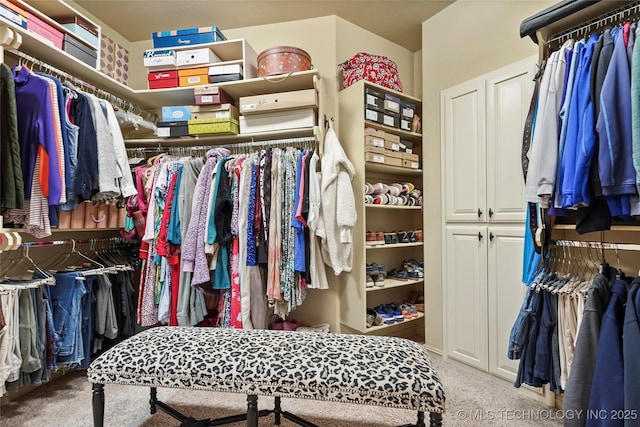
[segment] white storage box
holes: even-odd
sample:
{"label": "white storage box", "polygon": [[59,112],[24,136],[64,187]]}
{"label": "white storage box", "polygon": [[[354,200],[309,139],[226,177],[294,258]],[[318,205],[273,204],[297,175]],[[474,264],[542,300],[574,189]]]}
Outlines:
{"label": "white storage box", "polygon": [[144,53],[144,66],[150,70],[162,70],[171,69],[176,67],[176,54],[174,50],[169,49],[167,50],[146,50]]}
{"label": "white storage box", "polygon": [[220,62],[220,60],[214,53],[211,49],[205,48],[199,48],[201,49],[196,49],[180,51],[177,52],[177,66],[191,66],[206,65],[218,62]]}
{"label": "white storage box", "polygon": [[276,131],[288,129],[293,129],[309,127],[313,127],[316,123],[316,112],[314,108],[306,108],[304,109],[272,112],[266,113],[253,114],[249,116],[240,116],[240,134],[250,133]]}

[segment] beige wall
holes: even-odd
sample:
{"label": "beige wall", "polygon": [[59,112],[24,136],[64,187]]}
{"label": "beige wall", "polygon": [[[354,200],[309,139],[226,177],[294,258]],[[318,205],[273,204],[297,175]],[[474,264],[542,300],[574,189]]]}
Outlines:
{"label": "beige wall", "polygon": [[[427,256],[425,260],[426,294],[425,301],[427,346],[434,351],[443,351],[442,251],[441,173],[440,136],[440,91],[537,53],[537,47],[529,38],[521,39],[519,35],[519,27],[522,20],[550,6],[556,1],[495,1],[459,0],[424,22],[422,28],[422,78],[424,158],[425,184],[425,239]],[[460,268],[464,268],[464,260],[460,260]]]}

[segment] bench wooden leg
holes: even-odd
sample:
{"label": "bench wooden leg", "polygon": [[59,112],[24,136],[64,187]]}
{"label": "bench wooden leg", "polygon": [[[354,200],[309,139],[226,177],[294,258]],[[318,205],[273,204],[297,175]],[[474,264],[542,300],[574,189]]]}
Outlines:
{"label": "bench wooden leg", "polygon": [[150,398],[149,402],[150,408],[150,412],[151,414],[155,414],[157,410],[157,406],[156,405],[158,401],[157,398],[157,388],[155,387],[151,387],[150,390]]}
{"label": "bench wooden leg", "polygon": [[443,417],[441,413],[430,412],[430,427],[442,427],[443,423]]}
{"label": "bench wooden leg", "polygon": [[94,427],[103,427],[104,423],[104,385],[100,384],[94,383],[92,387],[93,391],[92,403],[93,417]]}
{"label": "bench wooden leg", "polygon": [[258,395],[247,395],[247,427],[258,427],[258,416],[259,418],[258,409]]}

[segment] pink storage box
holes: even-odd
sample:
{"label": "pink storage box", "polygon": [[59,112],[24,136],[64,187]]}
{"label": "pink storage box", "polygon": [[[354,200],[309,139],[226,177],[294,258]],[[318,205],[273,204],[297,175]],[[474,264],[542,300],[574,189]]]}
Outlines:
{"label": "pink storage box", "polygon": [[53,43],[53,45],[59,49],[63,49],[63,33],[29,12],[27,12],[28,16],[27,23],[27,30],[34,33],[39,35]]}

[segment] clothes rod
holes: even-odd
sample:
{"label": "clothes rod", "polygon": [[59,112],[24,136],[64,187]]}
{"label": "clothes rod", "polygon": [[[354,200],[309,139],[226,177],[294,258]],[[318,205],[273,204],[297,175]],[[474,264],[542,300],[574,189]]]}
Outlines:
{"label": "clothes rod", "polygon": [[559,44],[569,39],[575,39],[588,34],[591,34],[607,25],[612,25],[622,23],[631,19],[640,13],[640,1],[636,1],[597,17],[591,20],[568,29],[554,35],[548,40],[548,45]]}
{"label": "clothes rod", "polygon": [[9,52],[18,57],[20,61],[24,60],[25,65],[32,64],[32,68],[36,66],[60,77],[64,80],[67,80],[79,86],[84,90],[108,101],[122,109],[142,116],[147,120],[154,123],[158,121],[157,115],[151,112],[144,110],[138,106],[113,94],[84,81],[41,60],[16,49],[8,49]]}
{"label": "clothes rod", "polygon": [[579,241],[561,240],[557,240],[552,242],[553,245],[560,247],[590,248],[593,249],[613,250],[634,251],[640,251],[640,244],[616,243],[599,242],[589,241]]}

